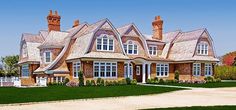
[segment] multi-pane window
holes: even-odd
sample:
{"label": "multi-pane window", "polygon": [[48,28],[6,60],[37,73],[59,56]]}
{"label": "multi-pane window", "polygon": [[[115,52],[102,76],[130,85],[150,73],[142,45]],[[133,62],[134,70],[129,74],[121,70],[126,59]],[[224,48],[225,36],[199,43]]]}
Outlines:
{"label": "multi-pane window", "polygon": [[138,54],[138,46],[131,41],[129,41],[128,44],[123,44],[124,49],[127,54]]}
{"label": "multi-pane window", "polygon": [[168,77],[169,75],[169,64],[161,63],[162,64],[157,64],[156,67],[156,71],[157,77]]}
{"label": "multi-pane window", "polygon": [[28,64],[24,64],[23,66],[22,64],[22,71],[21,69],[22,73],[22,77],[29,77],[29,65]]}
{"label": "multi-pane window", "polygon": [[208,55],[208,44],[206,43],[199,43],[197,46],[197,53],[200,55]]}
{"label": "multi-pane window", "polygon": [[149,46],[149,54],[152,55],[157,55],[157,47],[155,46]]}
{"label": "multi-pane window", "polygon": [[200,76],[201,72],[201,64],[199,63],[194,63],[193,66],[193,75],[196,76]]}
{"label": "multi-pane window", "polygon": [[49,51],[45,52],[45,63],[47,63],[51,62],[51,52],[47,52]]}
{"label": "multi-pane window", "polygon": [[79,73],[81,66],[80,62],[76,62],[74,63],[73,64],[73,76],[74,78],[78,78],[79,74]]}
{"label": "multi-pane window", "polygon": [[27,47],[25,43],[22,47],[22,56],[23,58],[27,57]]}
{"label": "multi-pane window", "polygon": [[205,63],[205,76],[212,76],[212,64],[210,63]]}
{"label": "multi-pane window", "polygon": [[106,51],[113,51],[114,49],[114,43],[113,39],[108,37],[105,35],[103,37],[99,37],[97,38],[97,42],[96,46],[97,50]]}
{"label": "multi-pane window", "polygon": [[117,75],[117,63],[109,62],[95,62],[94,65],[94,77],[104,77],[102,78],[116,77]]}
{"label": "multi-pane window", "polygon": [[60,81],[60,83],[64,82],[65,78],[64,76],[57,76],[53,77],[53,82],[55,83],[59,83]]}

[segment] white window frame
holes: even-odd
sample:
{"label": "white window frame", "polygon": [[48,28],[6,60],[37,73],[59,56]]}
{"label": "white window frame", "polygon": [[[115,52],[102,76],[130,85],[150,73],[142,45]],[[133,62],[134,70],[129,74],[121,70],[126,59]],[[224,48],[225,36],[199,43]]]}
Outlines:
{"label": "white window frame", "polygon": [[[129,55],[138,55],[139,51],[138,50],[138,45],[136,44],[132,41],[126,41],[128,42],[123,44],[124,50],[126,50],[126,53]],[[131,49],[132,53],[129,53],[129,46],[133,47],[132,48],[132,51]],[[135,49],[135,45],[137,48],[137,53],[134,53]],[[125,46],[124,45],[126,45],[126,49]]]}
{"label": "white window frame", "polygon": [[[96,50],[99,51],[114,51],[115,45],[114,46],[115,42],[114,44],[115,41],[113,36],[111,35],[102,34],[96,38]],[[103,47],[104,46],[103,41],[106,37],[107,41],[107,50],[104,50]],[[101,39],[101,49],[98,49],[98,43],[97,39]],[[110,40],[112,40],[113,44],[112,42],[112,48],[113,46],[112,50],[109,50],[110,44]]]}
{"label": "white window frame", "polygon": [[23,58],[27,57],[27,48],[26,44],[23,44],[22,49],[22,56]]}
{"label": "white window frame", "polygon": [[[79,73],[81,70],[81,62],[79,61],[75,62],[73,62],[73,78],[78,78],[79,77]],[[74,75],[76,72],[76,76]],[[79,68],[78,69],[78,67],[79,67]]]}
{"label": "white window frame", "polygon": [[[23,64],[21,70],[21,77],[24,78],[28,78],[30,76],[29,65],[30,64]],[[28,74],[27,72],[28,75],[26,76],[24,76],[23,71],[24,73],[23,69],[27,69]]]}
{"label": "white window frame", "polygon": [[140,66],[136,66],[136,75],[140,75],[141,73],[141,71]]}
{"label": "white window frame", "polygon": [[[201,76],[201,63],[193,63],[193,68],[192,73],[193,71],[193,76]],[[199,70],[198,71],[198,69],[199,69]]]}
{"label": "white window frame", "polygon": [[[52,52],[50,51],[45,51],[44,54],[44,62],[46,63],[51,63],[52,61]],[[46,53],[49,52],[50,54],[50,61],[48,62],[46,60]]]}
{"label": "white window frame", "polygon": [[[103,61],[94,61],[93,64],[93,74],[94,78],[117,78],[118,75],[117,70],[117,62],[113,62]],[[105,69],[104,73],[104,77],[101,77],[101,63],[106,63],[102,66],[106,67],[103,69]],[[110,63],[110,77],[106,75],[107,71],[107,69],[106,69],[108,65],[106,64]],[[98,66],[99,70],[98,72],[98,76],[95,76],[95,66]],[[115,69],[116,74],[117,75],[113,76],[112,75],[113,70],[112,67],[115,66],[116,71]],[[99,64],[94,64],[97,63]],[[114,63],[115,65],[113,65]]]}
{"label": "white window frame", "polygon": [[208,55],[209,47],[208,43],[204,42],[200,42],[202,43],[198,43],[197,48],[197,54],[200,55]]}
{"label": "white window frame", "polygon": [[[157,77],[169,77],[169,63],[156,63],[156,75]],[[163,71],[162,71],[162,68],[163,68]],[[159,75],[158,75],[158,72],[159,72]],[[160,74],[163,73],[163,75]],[[167,73],[167,75],[165,73]],[[159,69],[158,68],[159,68]],[[167,69],[166,68],[167,68]],[[159,71],[158,71],[159,70]]]}
{"label": "white window frame", "polygon": [[[54,83],[59,83],[59,82],[62,83],[65,80],[65,76],[55,76],[53,77],[53,81]],[[64,78],[64,79],[63,79]],[[56,79],[56,80],[55,79]],[[55,81],[54,81],[55,80]]]}
{"label": "white window frame", "polygon": [[[157,50],[157,46],[149,46],[149,54],[153,56],[157,55]],[[154,52],[154,51],[156,51],[155,55]],[[156,50],[154,49],[155,47],[156,49]],[[150,48],[151,48],[151,49],[150,50]]]}
{"label": "white window frame", "polygon": [[[213,74],[212,63],[205,63],[205,71],[204,69],[205,76],[212,76]],[[209,73],[210,73],[210,74],[209,75]]]}

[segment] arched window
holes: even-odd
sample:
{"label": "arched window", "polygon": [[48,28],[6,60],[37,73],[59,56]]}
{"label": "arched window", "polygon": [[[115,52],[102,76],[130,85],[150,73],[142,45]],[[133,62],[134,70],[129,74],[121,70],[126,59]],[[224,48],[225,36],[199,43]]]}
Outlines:
{"label": "arched window", "polygon": [[204,42],[200,43],[197,45],[197,54],[202,55],[208,55],[208,43]]}
{"label": "arched window", "polygon": [[114,43],[113,38],[109,37],[106,35],[101,35],[101,36],[97,38],[97,40],[96,49],[100,51],[113,51],[114,49]]}
{"label": "arched window", "polygon": [[138,46],[132,41],[128,41],[128,43],[124,44],[123,45],[124,49],[127,54],[132,54],[137,55],[138,53]]}

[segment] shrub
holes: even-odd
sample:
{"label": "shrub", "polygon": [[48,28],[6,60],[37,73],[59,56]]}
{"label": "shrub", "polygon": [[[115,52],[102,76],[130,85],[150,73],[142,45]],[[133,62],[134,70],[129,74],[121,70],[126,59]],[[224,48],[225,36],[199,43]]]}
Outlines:
{"label": "shrub", "polygon": [[91,86],[96,86],[95,80],[91,80]]}
{"label": "shrub", "polygon": [[115,81],[112,82],[114,86],[115,86],[119,85],[117,81],[113,80]]}
{"label": "shrub", "polygon": [[179,71],[177,69],[175,72],[175,79],[178,80],[179,80]]}
{"label": "shrub", "polygon": [[159,81],[160,84],[164,84],[166,82],[161,78]]}
{"label": "shrub", "polygon": [[147,79],[147,83],[146,81],[147,84],[151,84],[151,79]]}
{"label": "shrub", "polygon": [[97,81],[97,86],[104,86],[104,81],[105,83],[104,79],[98,78]]}
{"label": "shrub", "polygon": [[65,78],[64,83],[64,85],[68,83],[69,81],[69,79],[67,78]]}
{"label": "shrub", "polygon": [[111,85],[110,81],[105,81],[105,86],[110,86]]}
{"label": "shrub", "polygon": [[122,79],[121,81],[121,85],[127,85],[127,83],[125,79]]}
{"label": "shrub", "polygon": [[204,79],[207,83],[211,83],[214,82],[214,77],[210,76],[205,77]]}
{"label": "shrub", "polygon": [[176,81],[174,80],[166,80],[166,83],[174,83]]}
{"label": "shrub", "polygon": [[52,82],[50,82],[46,85],[51,86],[53,85]]}
{"label": "shrub", "polygon": [[78,83],[74,82],[75,81],[71,81],[67,83],[66,86],[70,87],[74,87],[78,86]]}
{"label": "shrub", "polygon": [[126,78],[126,82],[128,86],[129,85],[131,84],[131,79],[130,78]]}
{"label": "shrub", "polygon": [[131,85],[137,85],[137,81],[138,80],[134,79],[131,81]]}
{"label": "shrub", "polygon": [[223,80],[236,80],[236,66],[215,66],[215,72],[214,76],[215,78],[219,78]]}
{"label": "shrub", "polygon": [[84,86],[84,81],[83,72],[81,70],[79,73],[79,86]]}
{"label": "shrub", "polygon": [[5,72],[2,70],[0,70],[0,77],[4,77],[5,76]]}
{"label": "shrub", "polygon": [[222,79],[218,78],[216,80],[217,83],[221,82],[221,80]]}
{"label": "shrub", "polygon": [[92,86],[91,81],[90,80],[86,80],[86,86]]}

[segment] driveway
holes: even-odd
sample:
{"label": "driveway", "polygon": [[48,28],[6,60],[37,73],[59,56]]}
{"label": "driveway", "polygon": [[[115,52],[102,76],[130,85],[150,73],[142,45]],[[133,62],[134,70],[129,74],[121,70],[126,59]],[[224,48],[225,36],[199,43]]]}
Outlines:
{"label": "driveway", "polygon": [[211,89],[199,88],[195,88],[191,90],[184,90],[166,93],[153,95],[133,96],[124,97],[110,98],[86,99],[88,100],[77,100],[50,102],[35,103],[29,104],[25,104],[21,105],[17,104],[9,105],[0,105],[0,110],[112,110],[133,110],[137,109],[154,108],[178,107],[189,106],[201,106],[224,105],[236,105],[236,87],[232,88],[215,88]]}

